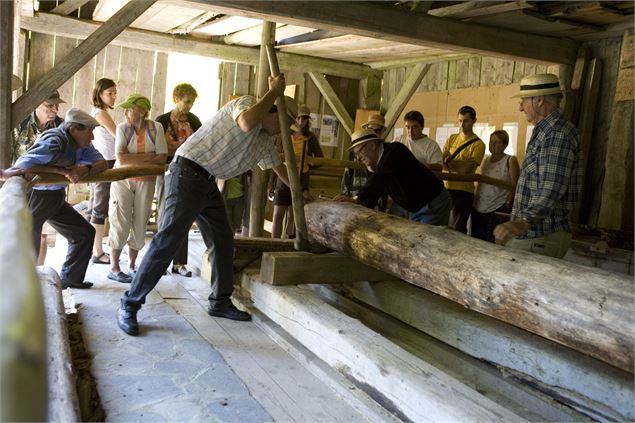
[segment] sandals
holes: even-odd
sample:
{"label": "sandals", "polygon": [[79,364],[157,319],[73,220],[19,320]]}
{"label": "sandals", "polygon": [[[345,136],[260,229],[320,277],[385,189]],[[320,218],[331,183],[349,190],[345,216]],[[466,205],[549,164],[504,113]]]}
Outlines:
{"label": "sandals", "polygon": [[[110,259],[108,254],[105,252],[98,256],[92,256],[91,261],[96,264],[111,264]],[[103,261],[102,258],[105,257],[106,257],[107,261]]]}
{"label": "sandals", "polygon": [[185,277],[192,277],[192,271],[191,271],[185,266],[187,265],[178,264],[177,265],[173,265],[172,269],[172,273],[175,273]]}
{"label": "sandals", "polygon": [[107,278],[121,283],[127,283],[127,284],[132,282],[132,277],[129,275],[121,271],[117,272],[109,272],[107,276]]}

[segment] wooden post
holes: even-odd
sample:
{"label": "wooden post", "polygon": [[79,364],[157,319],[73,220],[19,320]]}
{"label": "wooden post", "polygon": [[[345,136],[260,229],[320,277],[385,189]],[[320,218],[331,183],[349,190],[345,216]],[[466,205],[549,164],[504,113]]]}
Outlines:
{"label": "wooden post", "polygon": [[[270,171],[264,171],[256,166],[252,171],[252,175],[250,189],[250,203],[249,208],[250,212],[249,221],[249,237],[260,237],[263,235],[264,221],[264,214],[267,195],[267,187]],[[260,98],[268,91],[268,81],[269,69],[267,55],[265,46],[275,42],[275,32],[276,26],[274,22],[263,22],[261,37],[260,59],[258,66],[257,93],[257,97]]]}
{"label": "wooden post", "polygon": [[54,90],[58,88],[79,70],[129,25],[145,12],[157,0],[137,0],[129,2],[102,25],[67,56],[64,61],[56,65],[32,87],[13,104],[11,119],[11,127],[14,127],[38,105]]}
{"label": "wooden post", "polygon": [[385,134],[389,134],[407,103],[416,91],[419,85],[431,67],[431,64],[417,64],[412,70],[392,102],[387,111],[385,116],[386,126]]}
{"label": "wooden post", "polygon": [[508,248],[482,241],[442,227],[421,224],[368,209],[354,204],[337,202],[313,202],[306,206],[307,223],[312,240],[458,303],[465,307],[501,320],[589,355],[633,374],[635,315],[632,311],[634,297],[632,277]]}
{"label": "wooden post", "polygon": [[622,46],[613,111],[609,131],[604,180],[602,186],[602,198],[598,221],[598,226],[602,228],[633,231],[633,148],[634,126],[633,116],[634,110],[634,83],[635,63],[633,54],[634,36],[633,29],[625,31],[622,41]]}
{"label": "wooden post", "polygon": [[12,138],[11,133],[12,128],[11,121],[11,112],[12,96],[11,83],[13,72],[13,54],[14,32],[14,1],[0,1],[0,141],[0,167],[5,168],[10,167],[11,163]]}
{"label": "wooden post", "polygon": [[[296,163],[291,137],[289,119],[283,94],[276,100],[282,142],[285,158],[286,166],[292,197],[292,207],[294,215],[294,220],[296,232],[295,245],[297,250],[308,250],[308,240],[306,223],[304,213],[304,202],[298,167]],[[278,76],[280,72],[275,51],[274,45],[267,45],[266,48],[272,77]]]}

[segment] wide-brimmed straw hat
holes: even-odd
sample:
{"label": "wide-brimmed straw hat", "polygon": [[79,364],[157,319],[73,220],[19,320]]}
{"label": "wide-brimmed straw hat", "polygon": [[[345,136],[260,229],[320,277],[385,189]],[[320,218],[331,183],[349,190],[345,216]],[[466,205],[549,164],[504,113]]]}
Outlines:
{"label": "wide-brimmed straw hat", "polygon": [[377,136],[377,134],[371,129],[361,129],[354,132],[351,137],[351,145],[348,150],[350,150],[357,146],[365,143],[370,141],[377,140],[383,141],[383,139]]}
{"label": "wide-brimmed straw hat", "polygon": [[362,124],[362,128],[367,129],[369,125],[377,125],[383,127],[385,127],[385,121],[384,117],[380,114],[373,114],[368,117],[367,123]]}
{"label": "wide-brimmed straw hat", "polygon": [[519,93],[513,96],[515,98],[523,98],[562,93],[563,91],[558,78],[556,75],[547,73],[548,74],[538,74],[524,77],[521,81]]}

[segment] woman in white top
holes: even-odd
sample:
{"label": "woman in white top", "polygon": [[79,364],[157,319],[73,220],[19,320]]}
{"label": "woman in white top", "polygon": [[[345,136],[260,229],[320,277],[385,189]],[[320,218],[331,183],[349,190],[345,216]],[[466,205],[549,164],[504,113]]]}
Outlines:
{"label": "woman in white top", "polygon": [[[117,96],[117,86],[113,80],[106,78],[98,80],[93,90],[91,115],[101,124],[93,130],[94,137],[93,144],[106,160],[109,168],[113,168],[115,161],[115,132],[116,126],[108,111],[114,108]],[[95,237],[93,247],[92,263],[100,264],[110,264],[109,256],[103,250],[104,225],[108,212],[108,206],[110,194],[110,182],[90,183],[91,190],[90,209],[90,222],[95,229]]]}
{"label": "woman in white top", "polygon": [[[128,265],[129,273],[136,272],[136,260],[139,250],[145,245],[145,233],[154,194],[156,176],[132,178],[111,183],[111,200],[109,210],[110,227],[109,242],[111,249],[111,270],[107,278],[129,284],[133,278],[120,270],[119,259],[124,245],[128,244]],[[125,122],[117,125],[115,141],[116,167],[135,165],[164,165],[167,157],[167,146],[162,125],[147,118],[151,108],[150,101],[140,94],[132,94],[118,106],[125,109]]]}
{"label": "woman in white top", "polygon": [[[495,212],[510,213],[513,201],[515,190],[510,190],[492,185],[479,182],[476,188],[472,214],[471,236],[491,242],[495,242],[493,231],[496,225],[501,222],[495,217]],[[481,174],[497,179],[508,181],[516,185],[520,171],[516,157],[503,153],[509,142],[509,134],[503,130],[497,130],[490,135],[489,148],[491,155],[486,157],[481,164]]]}

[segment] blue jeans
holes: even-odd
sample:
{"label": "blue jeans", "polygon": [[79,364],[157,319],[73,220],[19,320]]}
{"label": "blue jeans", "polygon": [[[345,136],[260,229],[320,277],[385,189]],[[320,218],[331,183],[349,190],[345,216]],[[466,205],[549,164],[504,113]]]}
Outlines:
{"label": "blue jeans", "polygon": [[426,224],[444,226],[448,224],[449,220],[450,212],[452,208],[452,201],[450,195],[447,190],[443,189],[442,192],[425,206],[418,211],[413,213],[408,211],[408,218],[413,221]]}
{"label": "blue jeans", "polygon": [[197,171],[180,163],[171,162],[166,179],[166,189],[164,210],[159,223],[160,230],[154,237],[141,263],[129,289],[122,299],[122,306],[129,311],[137,311],[145,301],[146,297],[160,280],[179,247],[187,236],[192,223],[196,220],[207,248],[213,248],[211,291],[208,300],[213,308],[229,303],[233,289],[233,232],[228,221],[223,199],[214,181],[209,180]]}

